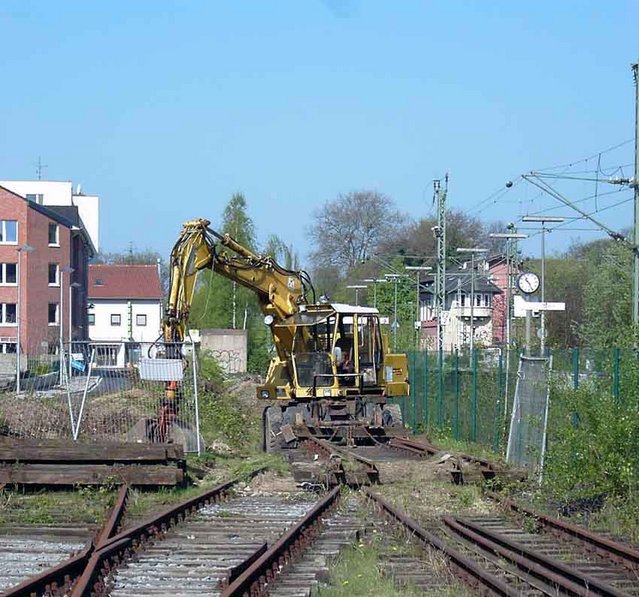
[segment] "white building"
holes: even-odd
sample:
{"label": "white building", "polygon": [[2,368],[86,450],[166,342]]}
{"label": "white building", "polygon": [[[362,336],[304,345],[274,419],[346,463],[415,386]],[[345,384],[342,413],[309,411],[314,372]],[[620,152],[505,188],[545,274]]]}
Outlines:
{"label": "white building", "polygon": [[99,366],[123,367],[132,362],[136,362],[140,355],[158,338],[161,328],[163,294],[159,270],[157,265],[111,265],[91,264],[89,268],[88,309],[89,336],[92,346],[96,347],[96,359]]}
{"label": "white building", "polygon": [[95,195],[86,195],[81,192],[81,187],[79,183],[74,194],[72,182],[66,181],[48,181],[42,180],[20,181],[0,181],[0,185],[19,195],[40,205],[47,206],[74,206],[78,208],[78,212],[84,228],[87,231],[96,253],[99,251],[99,197]]}

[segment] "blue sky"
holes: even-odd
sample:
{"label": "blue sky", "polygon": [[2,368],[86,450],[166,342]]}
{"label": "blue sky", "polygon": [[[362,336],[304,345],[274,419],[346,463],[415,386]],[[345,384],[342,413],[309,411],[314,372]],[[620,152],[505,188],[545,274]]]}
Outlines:
{"label": "blue sky", "polygon": [[[0,4],[3,88],[0,98],[0,179],[33,179],[38,155],[47,166],[43,178],[81,182],[84,191],[102,197],[101,234],[104,251],[152,248],[167,256],[184,220],[202,216],[219,225],[223,207],[234,191],[244,192],[261,240],[276,232],[303,256],[310,250],[306,235],[312,212],[339,193],[368,188],[384,192],[415,219],[432,213],[432,179],[450,173],[449,205],[490,220],[516,221],[519,215],[557,207],[525,181],[484,201],[522,173],[593,156],[588,162],[555,172],[596,169],[606,173],[633,162],[633,143],[598,157],[598,152],[634,137],[634,93],[630,63],[639,59],[639,45],[633,28],[639,14],[638,1],[432,1],[316,0],[211,2],[150,0],[97,2],[3,0]],[[615,229],[630,225],[633,213],[629,190],[610,196],[592,181],[552,181],[574,200],[595,194],[598,198],[579,203]],[[565,247],[578,236],[589,241],[596,236],[573,225],[556,232],[548,242],[549,251]],[[537,241],[531,240],[527,252],[538,252]],[[615,209],[604,209],[620,199],[627,201]]]}

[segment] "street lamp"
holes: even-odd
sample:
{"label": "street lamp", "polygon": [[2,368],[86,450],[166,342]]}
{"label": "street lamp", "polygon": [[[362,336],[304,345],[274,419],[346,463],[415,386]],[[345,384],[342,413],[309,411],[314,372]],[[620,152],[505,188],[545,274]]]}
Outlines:
{"label": "street lamp", "polygon": [[374,279],[370,278],[368,279],[363,279],[362,281],[368,284],[368,283],[372,283],[373,284],[374,292],[374,298],[373,307],[376,308],[377,306],[377,292],[376,288],[378,283],[385,283],[388,281],[385,279]]}
{"label": "street lamp", "polygon": [[358,294],[360,289],[365,289],[368,287],[365,285],[347,285],[346,288],[349,289],[354,289],[355,291],[355,306],[359,305],[359,294]]}
{"label": "street lamp", "polygon": [[33,251],[34,247],[28,244],[24,244],[17,248],[18,256],[18,265],[16,277],[17,287],[16,323],[17,327],[16,340],[16,393],[19,394],[21,390],[20,384],[21,356],[21,325],[22,321],[21,312],[21,292],[22,288],[21,279],[21,257],[23,252],[26,253]]}
{"label": "street lamp", "polygon": [[60,297],[58,314],[59,316],[59,347],[60,369],[60,375],[59,382],[61,387],[63,385],[64,367],[64,335],[63,331],[64,295],[63,287],[64,285],[64,274],[68,273],[69,275],[75,270],[69,266],[60,267]]}
{"label": "street lamp", "polygon": [[[541,302],[545,304],[545,234],[547,229],[545,226],[546,223],[560,223],[565,221],[565,218],[548,216],[522,216],[522,222],[535,223],[541,223]],[[541,325],[540,334],[540,349],[541,357],[545,357],[545,308],[540,309],[540,321]]]}
{"label": "street lamp", "polygon": [[399,326],[397,315],[398,286],[398,283],[400,278],[400,274],[384,274],[388,281],[394,283],[394,314],[392,327],[393,329],[393,350],[397,351],[397,330]]}
{"label": "street lamp", "polygon": [[[421,322],[420,303],[420,271],[431,271],[433,267],[429,266],[405,266],[405,270],[414,271],[416,272],[417,287],[416,292],[416,325]],[[419,347],[419,332],[416,327],[416,349],[420,348]]]}
{"label": "street lamp", "polygon": [[474,320],[475,284],[475,255],[478,254],[486,253],[489,249],[473,247],[474,248],[457,248],[457,253],[469,253],[471,256],[471,294],[470,299],[471,303],[470,307],[470,344],[469,344],[471,355],[472,355],[474,348]]}
{"label": "street lamp", "polygon": [[69,285],[69,294],[68,298],[69,302],[68,311],[68,350],[69,354],[68,359],[68,369],[69,381],[72,376],[72,361],[71,357],[72,347],[72,305],[73,307],[72,294],[73,290],[81,287],[81,284],[74,282]]}

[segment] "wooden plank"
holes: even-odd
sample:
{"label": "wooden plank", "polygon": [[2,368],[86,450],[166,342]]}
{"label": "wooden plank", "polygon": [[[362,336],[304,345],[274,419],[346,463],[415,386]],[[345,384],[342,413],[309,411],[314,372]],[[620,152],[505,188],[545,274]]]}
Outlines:
{"label": "wooden plank", "polygon": [[184,460],[184,453],[182,445],[166,444],[120,443],[89,443],[48,440],[37,440],[3,439],[0,442],[0,462],[93,462],[97,463],[114,462],[155,462],[180,461]]}
{"label": "wooden plank", "polygon": [[60,464],[14,464],[0,466],[0,483],[20,485],[118,485],[125,483],[135,486],[173,486],[181,484],[184,479],[184,471],[176,465],[104,465],[88,464],[82,465]]}

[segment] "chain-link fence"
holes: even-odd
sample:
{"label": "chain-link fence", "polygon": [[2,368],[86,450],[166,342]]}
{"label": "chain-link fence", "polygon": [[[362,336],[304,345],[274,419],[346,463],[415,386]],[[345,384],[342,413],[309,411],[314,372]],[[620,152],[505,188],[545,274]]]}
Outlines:
{"label": "chain-link fence", "polygon": [[[498,453],[505,455],[517,383],[521,378],[519,351],[489,348],[472,351],[445,352],[425,351],[409,353],[409,361],[411,396],[396,400],[402,407],[404,420],[412,429],[434,430],[449,435],[455,439],[480,443]],[[639,365],[639,353],[632,349],[553,349],[548,355],[552,360],[552,370],[546,378],[530,379],[531,383],[525,391],[529,393],[526,399],[532,410],[522,415],[522,420],[534,421],[535,430],[530,437],[518,437],[518,451],[523,455],[527,451],[536,463],[541,458],[543,437],[543,419],[547,394],[550,407],[548,411],[549,426],[553,426],[553,403],[564,400],[585,384],[601,395],[611,396],[629,409],[637,409]],[[577,407],[573,415],[574,424],[578,425],[579,413]]]}
{"label": "chain-link fence", "polygon": [[201,451],[197,397],[197,359],[193,358],[193,345],[167,346],[162,344],[144,345],[132,342],[112,342],[106,343],[74,342],[53,354],[32,350],[20,355],[20,377],[16,375],[17,363],[16,354],[0,354],[0,435],[31,438],[71,438],[82,441],[137,442],[173,441],[182,443],[188,451]]}

